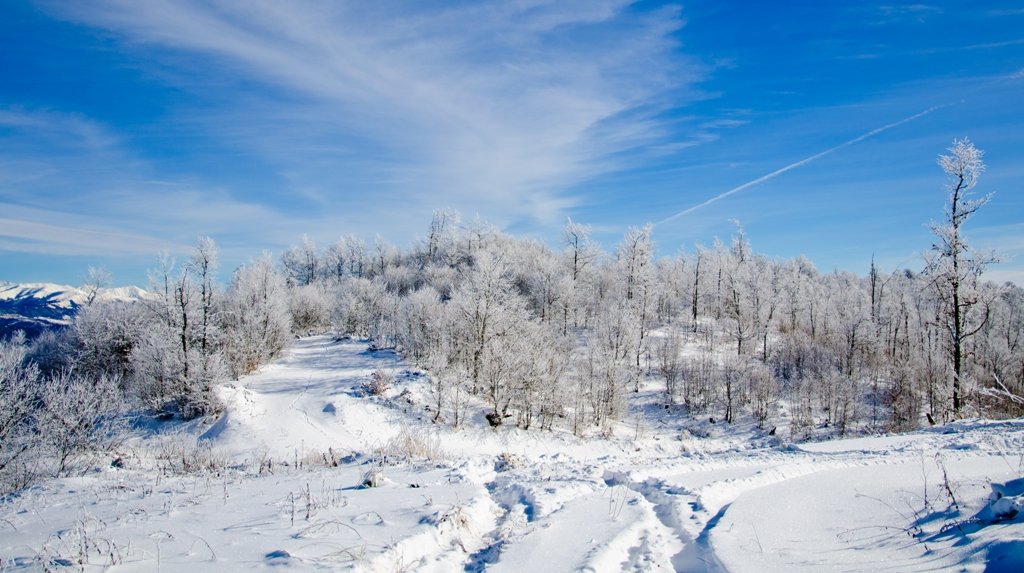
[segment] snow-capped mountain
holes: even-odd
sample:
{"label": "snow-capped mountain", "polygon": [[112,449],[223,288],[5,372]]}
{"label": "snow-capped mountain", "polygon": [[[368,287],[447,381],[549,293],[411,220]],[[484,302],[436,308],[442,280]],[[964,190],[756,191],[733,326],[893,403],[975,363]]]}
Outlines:
{"label": "snow-capped mountain", "polygon": [[[24,331],[29,338],[36,336],[45,330],[53,328],[61,328],[67,325],[81,306],[87,303],[89,294],[82,289],[70,286],[47,283],[16,283],[0,282],[0,338],[4,338],[18,330]],[[96,301],[137,300],[147,297],[146,291],[134,286],[100,289],[96,295]]]}

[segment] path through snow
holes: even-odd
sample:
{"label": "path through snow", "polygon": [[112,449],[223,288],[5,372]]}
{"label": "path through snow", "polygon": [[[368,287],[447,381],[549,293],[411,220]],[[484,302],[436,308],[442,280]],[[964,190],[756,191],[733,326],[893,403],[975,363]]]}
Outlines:
{"label": "path through snow", "polygon": [[[47,482],[0,504],[0,571],[67,568],[118,571],[329,570],[394,571],[626,571],[1023,570],[1024,524],[1017,518],[991,522],[984,513],[990,482],[1008,483],[1024,471],[1024,422],[968,422],[934,431],[795,446],[759,447],[739,431],[683,449],[678,425],[668,416],[640,437],[640,424],[628,419],[614,440],[576,439],[566,433],[492,429],[480,421],[481,404],[466,427],[456,430],[430,423],[428,379],[388,351],[371,351],[365,342],[321,336],[297,341],[284,357],[256,374],[222,388],[227,412],[209,427],[179,427],[180,437],[139,436],[123,470],[103,466],[84,476]],[[376,368],[393,374],[396,382],[384,396],[370,396],[361,388]],[[209,470],[185,475],[171,470],[183,459],[207,463]],[[376,468],[383,472],[381,487],[361,488],[366,473]]]}

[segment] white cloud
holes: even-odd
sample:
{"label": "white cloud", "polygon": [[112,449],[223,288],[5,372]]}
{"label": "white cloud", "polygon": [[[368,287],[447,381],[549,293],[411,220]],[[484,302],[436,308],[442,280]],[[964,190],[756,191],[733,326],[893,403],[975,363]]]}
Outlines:
{"label": "white cloud", "polygon": [[99,151],[108,148],[116,143],[116,138],[99,124],[79,115],[55,112],[46,110],[29,110],[10,106],[0,107],[0,127],[19,132],[28,132],[70,145],[78,145],[92,150]]}
{"label": "white cloud", "polygon": [[95,255],[107,253],[113,256],[151,255],[165,249],[180,250],[199,234],[230,234],[254,228],[284,244],[287,240],[277,227],[288,219],[270,207],[234,197],[225,190],[186,181],[162,181],[149,178],[159,169],[138,157],[108,126],[78,115],[39,109],[0,107],[0,182],[0,237],[7,239],[0,246],[0,250],[67,255]]}
{"label": "white cloud", "polygon": [[[155,255],[164,250],[183,252],[188,247],[154,237],[111,228],[101,221],[56,211],[44,212],[26,210],[10,205],[0,205],[4,213],[15,215],[11,217],[0,217],[0,250],[6,250],[44,254],[82,256],[98,255],[109,256]],[[24,219],[17,215],[27,215]]]}
{"label": "white cloud", "polygon": [[[230,87],[230,104],[178,111],[184,120],[257,152],[307,197],[329,202],[334,184],[351,178],[375,181],[375,189],[426,209],[449,205],[504,221],[519,218],[550,220],[577,201],[566,190],[601,173],[621,168],[621,151],[662,143],[667,132],[652,118],[700,77],[701,69],[677,56],[672,35],[682,26],[681,14],[674,8],[645,13],[623,0],[472,2],[438,6],[421,3],[313,2],[247,3],[184,1],[152,3],[113,0],[86,5],[68,4],[54,9],[71,19],[113,31],[133,50],[164,57],[166,76],[202,94],[213,78]],[[240,89],[256,80],[262,89]],[[181,52],[202,57],[182,60]]]}

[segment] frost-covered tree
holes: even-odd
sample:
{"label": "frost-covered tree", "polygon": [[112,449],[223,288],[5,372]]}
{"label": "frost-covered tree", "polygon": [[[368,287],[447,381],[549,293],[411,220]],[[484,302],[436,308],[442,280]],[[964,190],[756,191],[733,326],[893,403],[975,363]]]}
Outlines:
{"label": "frost-covered tree", "polygon": [[586,361],[582,368],[590,380],[587,392],[594,424],[607,429],[607,424],[617,419],[625,412],[627,392],[636,390],[640,374],[633,362],[633,350],[638,347],[640,328],[637,324],[638,316],[629,308],[618,301],[600,305],[593,321],[593,327],[588,333],[586,340]]}
{"label": "frost-covered tree", "polygon": [[289,282],[296,285],[307,285],[315,281],[320,275],[320,258],[314,240],[304,235],[300,246],[292,246],[281,255],[281,263]]}
{"label": "frost-covered tree", "polygon": [[330,328],[334,302],[337,297],[336,291],[321,280],[307,285],[292,287],[289,291],[289,306],[291,314],[292,331],[298,335],[310,335],[325,332]]}
{"label": "frost-covered tree", "polygon": [[168,254],[162,257],[160,270],[151,273],[151,290],[157,297],[146,301],[148,328],[132,348],[130,358],[134,381],[140,397],[151,407],[175,412],[187,419],[219,411],[220,404],[213,391],[214,386],[227,376],[217,339],[217,323],[215,293],[216,248],[212,240],[201,237],[191,259],[179,271]]}
{"label": "frost-covered tree", "polygon": [[200,362],[200,370],[198,374],[202,393],[210,393],[213,385],[224,377],[225,371],[222,358],[218,350],[219,324],[219,305],[216,280],[216,272],[219,266],[219,253],[213,240],[209,237],[201,237],[187,265],[188,272],[194,277],[197,300],[198,322],[196,335]]}
{"label": "frost-covered tree", "polygon": [[986,266],[995,260],[993,256],[972,250],[964,239],[963,228],[968,219],[990,200],[991,196],[974,197],[973,190],[984,169],[983,152],[966,139],[954,141],[948,155],[940,155],[938,163],[949,179],[946,186],[948,195],[944,222],[931,225],[936,240],[927,263],[926,273],[932,277],[932,284],[942,305],[941,319],[948,336],[947,346],[952,368],[952,410],[954,415],[959,415],[963,405],[962,392],[965,374],[966,342],[983,328],[988,318],[988,304],[979,288],[979,279]]}
{"label": "frost-covered tree", "polygon": [[871,313],[869,293],[859,285],[856,277],[848,273],[835,273],[826,278],[829,283],[829,290],[836,294],[828,298],[829,308],[827,312],[834,324],[833,328],[834,338],[833,344],[837,351],[837,360],[845,376],[853,378],[858,371],[862,356],[871,344],[874,332],[870,325]]}
{"label": "frost-covered tree", "polygon": [[39,407],[36,414],[36,430],[52,463],[52,473],[56,476],[66,475],[81,457],[92,452],[108,450],[119,441],[125,420],[119,414],[124,404],[118,380],[103,376],[93,380],[85,379],[69,371],[64,371],[42,381],[39,390]]}
{"label": "frost-covered tree", "polygon": [[[657,298],[654,292],[656,282],[653,275],[654,267],[654,244],[652,236],[653,227],[649,225],[640,228],[633,228],[628,231],[616,251],[616,269],[622,291],[620,304],[624,305],[628,312],[627,323],[636,330],[631,334],[632,344],[630,355],[637,372],[636,380],[638,384],[641,366],[641,358],[645,351],[646,340],[652,326],[653,314],[653,301]],[[640,390],[637,384],[635,391]]]}
{"label": "frost-covered tree", "polygon": [[478,257],[476,264],[464,282],[453,294],[450,304],[455,312],[464,336],[464,345],[460,347],[458,353],[471,380],[473,394],[482,388],[484,369],[491,355],[496,349],[492,342],[496,338],[504,337],[512,324],[525,310],[526,303],[514,289],[507,268],[503,262],[487,252]]}
{"label": "frost-covered tree", "polygon": [[439,293],[432,287],[426,286],[407,295],[401,300],[397,315],[394,319],[400,348],[418,365],[424,366],[440,354],[443,329],[441,317],[443,309]]}
{"label": "frost-covered tree", "polygon": [[690,314],[692,298],[689,262],[686,256],[681,253],[675,257],[658,259],[654,263],[654,295],[653,300],[655,324],[661,325],[677,323]]}
{"label": "frost-covered tree", "polygon": [[666,335],[660,338],[655,346],[655,353],[658,371],[665,381],[665,405],[670,406],[676,404],[680,394],[678,387],[683,375],[683,361],[681,356],[683,340],[677,329],[671,329]]}
{"label": "frost-covered tree", "polygon": [[558,259],[548,248],[538,241],[518,241],[518,247],[512,250],[510,267],[515,268],[513,280],[518,291],[527,299],[529,310],[542,322],[554,321],[561,324],[564,307],[563,297],[569,294],[563,290],[563,269]]}
{"label": "frost-covered tree", "polygon": [[563,333],[567,333],[570,327],[579,327],[587,323],[587,297],[594,282],[595,263],[600,257],[600,251],[590,239],[590,227],[573,222],[570,218],[562,232],[563,264],[566,269],[566,278],[561,281],[559,288],[561,292]]}
{"label": "frost-covered tree", "polygon": [[765,265],[752,255],[749,243],[743,230],[737,223],[737,231],[733,239],[732,248],[722,256],[723,289],[722,306],[724,316],[728,319],[727,328],[735,341],[736,355],[741,356],[747,352],[752,341],[758,337],[763,309],[760,305],[761,297],[760,289],[764,279],[761,274]]}
{"label": "frost-covered tree", "polygon": [[421,269],[433,264],[440,264],[449,265],[453,263],[457,238],[456,229],[460,221],[460,216],[457,211],[448,209],[434,211],[426,238],[419,249],[418,257]]}
{"label": "frost-covered tree", "polygon": [[151,326],[152,317],[143,303],[124,301],[97,302],[78,311],[72,324],[68,338],[72,338],[74,369],[84,375],[96,377],[104,376],[125,379],[131,375],[131,357],[134,349]]}
{"label": "frost-covered tree", "polygon": [[259,366],[277,355],[285,348],[290,336],[291,318],[285,277],[275,268],[269,254],[265,254],[257,260],[238,269],[235,273],[225,298],[222,314],[224,355],[233,375],[238,376],[252,372]]}
{"label": "frost-covered tree", "polygon": [[323,276],[327,279],[335,281],[341,281],[347,274],[347,254],[344,239],[341,239],[331,244],[325,251],[322,258],[322,266]]}
{"label": "frost-covered tree", "polygon": [[84,305],[91,306],[96,300],[101,290],[109,286],[112,280],[111,274],[103,268],[97,267],[89,267],[82,284],[81,290],[85,293],[86,297]]}
{"label": "frost-covered tree", "polygon": [[372,260],[369,271],[372,276],[385,276],[388,269],[397,266],[401,264],[401,254],[399,249],[390,243],[381,235],[377,235],[374,240],[374,244]]}
{"label": "frost-covered tree", "polygon": [[123,403],[118,383],[104,375],[96,380],[84,378],[68,370],[44,376],[28,358],[28,349],[24,336],[20,334],[0,343],[0,493],[6,493],[28,485],[41,476],[64,476],[75,470],[79,459],[99,450],[106,450],[119,439],[123,418],[118,415]]}
{"label": "frost-covered tree", "polygon": [[7,340],[0,339],[0,490],[4,492],[24,486],[31,478],[31,455],[35,442],[33,438],[33,426],[37,405],[39,371],[34,365],[25,361],[27,350],[24,334],[20,332]]}
{"label": "frost-covered tree", "polygon": [[515,375],[507,384],[510,390],[510,405],[515,415],[517,425],[525,430],[537,423],[540,427],[549,429],[556,418],[561,415],[565,404],[565,393],[560,388],[569,361],[570,343],[555,324],[533,320],[519,320],[511,336],[502,340],[502,347],[495,355],[499,362],[509,363]]}
{"label": "frost-covered tree", "polygon": [[333,326],[336,331],[357,336],[376,338],[379,345],[390,346],[395,345],[396,321],[392,319],[397,311],[398,298],[388,290],[386,283],[380,278],[373,279],[352,277],[342,283],[336,302],[332,319]]}
{"label": "frost-covered tree", "polygon": [[985,368],[989,375],[988,385],[994,389],[996,396],[1001,396],[1003,404],[1010,407],[1011,415],[1020,411],[1024,405],[1017,403],[1007,395],[1024,396],[1024,289],[1016,285],[1007,284],[999,289],[999,294],[992,301],[990,319],[985,326],[983,343],[978,350],[979,357],[983,357]]}
{"label": "frost-covered tree", "polygon": [[809,331],[809,322],[807,321],[808,291],[813,289],[812,285],[816,282],[818,274],[812,263],[802,256],[785,262],[781,266],[779,274],[780,286],[780,318],[785,332],[795,332],[799,329]]}
{"label": "frost-covered tree", "polygon": [[192,348],[194,322],[190,326],[189,317],[194,317],[193,296],[193,284],[186,272],[176,273],[174,260],[166,253],[161,256],[159,270],[150,272],[150,290],[157,298],[147,301],[149,327],[132,349],[130,360],[137,392],[147,406],[160,410],[173,410],[177,408],[178,398],[184,395],[190,372],[195,372]]}
{"label": "frost-covered tree", "polygon": [[368,259],[365,241],[351,234],[342,238],[345,251],[346,268],[349,275],[355,277],[363,277],[366,273]]}

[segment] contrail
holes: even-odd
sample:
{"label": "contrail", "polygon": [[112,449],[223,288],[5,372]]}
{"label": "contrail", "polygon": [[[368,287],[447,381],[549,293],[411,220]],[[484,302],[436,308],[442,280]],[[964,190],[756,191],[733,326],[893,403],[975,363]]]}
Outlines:
{"label": "contrail", "polygon": [[784,173],[873,136],[917,119],[942,108],[947,107],[952,104],[945,104],[932,107],[923,111],[903,119],[872,130],[857,137],[811,156],[781,168],[768,174],[742,184],[692,207],[686,209],[655,223],[655,226],[666,223],[686,215],[741,191],[774,178]]}

